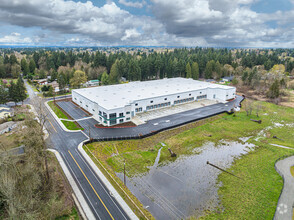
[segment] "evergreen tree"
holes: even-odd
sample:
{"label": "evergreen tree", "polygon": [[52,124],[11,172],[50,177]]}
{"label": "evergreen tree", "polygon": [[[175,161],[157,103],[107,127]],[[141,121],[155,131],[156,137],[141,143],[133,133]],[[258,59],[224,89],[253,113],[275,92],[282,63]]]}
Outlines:
{"label": "evergreen tree", "polygon": [[109,85],[109,77],[107,73],[105,72],[104,71],[101,77],[101,84],[104,85]]}
{"label": "evergreen tree", "polygon": [[5,87],[0,85],[0,104],[6,104],[9,100],[9,96],[8,91],[5,90],[7,89],[3,88]]}
{"label": "evergreen tree", "polygon": [[112,84],[117,84],[119,81],[119,72],[118,68],[119,62],[117,59],[113,65],[112,65],[109,76],[109,83]]}
{"label": "evergreen tree", "polygon": [[23,73],[24,76],[27,76],[28,75],[30,71],[29,66],[26,60],[23,58],[21,61],[21,69]]}
{"label": "evergreen tree", "polygon": [[15,105],[17,105],[17,102],[21,101],[19,99],[19,98],[17,85],[12,81],[10,82],[9,93],[9,97],[14,103],[15,101]]}
{"label": "evergreen tree", "polygon": [[192,78],[191,67],[189,61],[186,65],[186,78]]}
{"label": "evergreen tree", "polygon": [[20,100],[23,104],[23,102],[26,98],[26,90],[23,79],[22,79],[20,75],[19,77],[16,84],[17,92],[17,94],[16,92],[18,103]]}
{"label": "evergreen tree", "polygon": [[129,65],[129,80],[134,81],[140,80],[141,78],[141,70],[139,66],[138,61],[135,59],[131,59]]}
{"label": "evergreen tree", "polygon": [[191,69],[192,75],[192,77],[194,80],[199,79],[199,67],[197,62],[193,62],[192,65]]}
{"label": "evergreen tree", "polygon": [[61,91],[65,88],[66,84],[65,80],[65,76],[63,72],[62,72],[58,75],[57,79],[58,85],[59,83],[59,88]]}
{"label": "evergreen tree", "polygon": [[29,67],[30,73],[34,74],[35,73],[36,65],[34,60],[32,58],[29,63]]}
{"label": "evergreen tree", "polygon": [[280,84],[278,80],[274,80],[276,81],[273,83],[269,89],[268,93],[268,97],[272,99],[278,98],[280,94]]}
{"label": "evergreen tree", "polygon": [[209,60],[211,61],[207,62],[205,70],[205,77],[206,79],[210,79],[212,78],[212,74],[215,70],[215,61],[213,60]]}

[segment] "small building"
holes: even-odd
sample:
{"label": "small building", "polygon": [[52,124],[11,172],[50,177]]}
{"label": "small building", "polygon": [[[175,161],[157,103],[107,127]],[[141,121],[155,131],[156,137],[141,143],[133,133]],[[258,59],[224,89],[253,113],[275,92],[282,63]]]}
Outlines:
{"label": "small building", "polygon": [[0,117],[1,119],[6,118],[10,116],[13,116],[13,112],[11,108],[7,107],[0,107]]}
{"label": "small building", "polygon": [[216,83],[217,82],[213,79],[207,79],[206,82],[212,83]]}
{"label": "small building", "polygon": [[209,83],[191,79],[181,78],[171,78],[167,79],[155,80],[140,82],[133,82],[122,84],[79,89],[72,90],[72,101],[83,108],[87,111],[92,114],[94,118],[102,124],[108,126],[129,122],[136,114],[143,112],[152,111],[157,109],[166,108],[173,106],[205,99],[216,100],[222,103],[235,98],[236,88],[234,87]]}
{"label": "small building", "polygon": [[225,82],[231,82],[233,80],[234,76],[226,76],[228,77],[224,77],[221,79]]}
{"label": "small building", "polygon": [[84,87],[88,87],[99,86],[99,82],[101,81],[97,80],[89,80],[91,81],[87,81],[84,85]]}
{"label": "small building", "polygon": [[59,83],[56,81],[52,81],[54,82],[48,83],[49,84],[47,85],[52,87],[54,92],[59,92],[60,91],[59,87]]}
{"label": "small building", "polygon": [[37,84],[41,86],[46,85],[48,84],[48,80],[46,79],[40,79],[38,80],[33,80],[38,83]]}

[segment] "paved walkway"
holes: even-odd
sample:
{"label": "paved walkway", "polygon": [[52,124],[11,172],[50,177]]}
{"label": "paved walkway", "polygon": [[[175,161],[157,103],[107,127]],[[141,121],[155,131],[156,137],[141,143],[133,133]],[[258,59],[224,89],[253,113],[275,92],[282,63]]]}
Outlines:
{"label": "paved walkway", "polygon": [[282,176],[284,180],[284,184],[282,192],[280,196],[275,214],[274,219],[277,220],[291,220],[293,215],[294,199],[294,178],[291,174],[290,169],[290,167],[294,166],[294,156],[292,156],[285,159],[278,161],[275,165],[275,167],[278,173]]}

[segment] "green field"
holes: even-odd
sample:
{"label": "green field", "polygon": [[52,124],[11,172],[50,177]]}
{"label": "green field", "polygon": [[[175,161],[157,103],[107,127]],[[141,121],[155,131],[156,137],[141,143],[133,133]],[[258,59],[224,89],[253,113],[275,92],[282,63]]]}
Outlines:
{"label": "green field", "polygon": [[[273,104],[262,102],[263,107],[263,111],[259,113],[260,117],[255,116],[253,111],[249,117],[243,109],[235,115],[223,114],[212,118],[194,123],[178,128],[160,133],[151,137],[140,140],[136,140],[92,143],[88,145],[90,150],[101,162],[104,165],[114,172],[122,172],[123,164],[125,160],[129,176],[146,172],[154,162],[159,148],[161,147],[160,142],[164,142],[166,146],[162,148],[159,166],[171,162],[176,159],[170,157],[169,147],[178,155],[189,155],[194,154],[194,149],[201,146],[208,141],[217,143],[221,140],[235,141],[242,137],[252,137],[247,141],[256,145],[256,150],[246,155],[235,161],[229,170],[245,179],[239,180],[232,176],[222,173],[217,180],[223,183],[219,191],[219,196],[221,200],[221,204],[218,211],[213,211],[207,210],[207,215],[202,219],[272,219],[283,184],[282,179],[274,169],[274,165],[277,160],[282,157],[294,154],[294,151],[276,147],[269,144],[277,144],[294,148],[293,144],[294,136],[294,109],[275,105]],[[262,119],[261,125],[249,119]],[[275,134],[279,139],[272,138]]]}
{"label": "green field", "polygon": [[[64,113],[53,101],[49,101],[48,104],[50,107],[54,112],[57,116],[58,118],[63,119],[69,119],[65,113],[64,115]],[[75,123],[74,122],[61,120],[61,121],[65,126],[67,129],[72,130],[81,130],[81,128]]]}

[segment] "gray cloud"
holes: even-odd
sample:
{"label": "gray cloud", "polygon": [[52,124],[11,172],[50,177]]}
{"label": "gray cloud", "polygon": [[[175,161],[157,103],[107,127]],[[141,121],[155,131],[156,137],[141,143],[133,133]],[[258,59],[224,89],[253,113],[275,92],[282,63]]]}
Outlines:
{"label": "gray cloud", "polygon": [[[88,45],[146,45],[203,46],[281,46],[293,47],[293,38],[294,26],[291,22],[294,18],[294,10],[286,12],[278,12],[271,14],[256,13],[250,9],[251,4],[259,0],[187,0],[175,1],[165,0],[152,0],[152,5],[147,6],[153,13],[155,17],[134,15],[120,8],[114,2],[109,1],[101,7],[94,6],[91,1],[85,3],[61,0],[0,0],[0,22],[12,25],[30,28],[35,27],[40,28],[35,37],[26,38],[27,43],[33,42],[37,43],[44,42],[48,36],[50,43],[56,41],[69,45],[73,44]],[[145,2],[131,2],[127,0],[119,0],[120,4],[131,7],[142,8]],[[16,36],[9,35],[1,37],[2,42],[17,41]],[[275,28],[268,27],[267,22],[275,21],[279,27]],[[42,35],[42,31],[47,34]]]}

